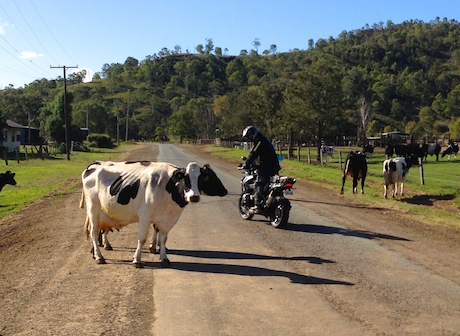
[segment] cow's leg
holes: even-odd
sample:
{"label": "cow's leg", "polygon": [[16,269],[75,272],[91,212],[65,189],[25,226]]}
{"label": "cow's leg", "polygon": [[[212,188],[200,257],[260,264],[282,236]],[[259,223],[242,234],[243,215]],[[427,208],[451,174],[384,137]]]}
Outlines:
{"label": "cow's leg", "polygon": [[361,194],[364,194],[365,177],[363,176],[361,180]]}
{"label": "cow's leg", "polygon": [[89,219],[90,230],[90,234],[93,247],[93,258],[95,259],[98,264],[104,264],[106,263],[104,258],[101,253],[99,246],[99,237],[100,233],[99,222],[98,223],[99,217],[99,212],[97,209],[91,210],[93,209],[89,209],[88,219]]}
{"label": "cow's leg", "polygon": [[357,191],[358,182],[357,178],[354,177],[353,180],[353,192],[354,194],[358,192]]}
{"label": "cow's leg", "polygon": [[385,181],[384,186],[384,198],[387,198],[387,192],[389,184],[390,183],[386,183]]}
{"label": "cow's leg", "polygon": [[401,182],[400,189],[400,195],[403,196],[404,194],[404,182]]}
{"label": "cow's leg", "polygon": [[342,185],[340,194],[344,194],[344,185],[346,180],[347,172],[344,172],[344,174],[342,180]]}
{"label": "cow's leg", "polygon": [[395,182],[394,184],[393,182],[393,187],[392,198],[396,198],[395,197],[397,193],[397,182]]}
{"label": "cow's leg", "polygon": [[156,253],[156,249],[157,241],[158,231],[153,223],[153,232],[151,240],[149,247],[150,252],[152,253]]}
{"label": "cow's leg", "polygon": [[141,259],[142,249],[147,239],[149,225],[150,225],[149,221],[140,218],[139,221],[138,243],[134,256],[133,263],[135,264],[136,268],[141,268],[142,266]]}
{"label": "cow's leg", "polygon": [[108,239],[108,232],[102,232],[102,243],[105,248],[105,250],[113,250],[113,249]]}
{"label": "cow's leg", "polygon": [[165,246],[167,238],[167,233],[161,232],[159,232],[159,236],[160,254],[161,265],[164,267],[170,267],[170,262],[168,258],[167,257],[166,250],[166,246]]}

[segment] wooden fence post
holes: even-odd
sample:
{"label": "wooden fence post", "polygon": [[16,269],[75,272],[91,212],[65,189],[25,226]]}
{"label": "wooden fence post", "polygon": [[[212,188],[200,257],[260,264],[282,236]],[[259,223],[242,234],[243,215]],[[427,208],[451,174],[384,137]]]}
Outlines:
{"label": "wooden fence post", "polygon": [[343,170],[342,163],[342,151],[339,151],[339,164],[340,170]]}
{"label": "wooden fence post", "polygon": [[424,185],[424,177],[423,162],[423,158],[419,158],[418,161],[419,159],[419,167],[420,177],[420,181],[421,185]]}

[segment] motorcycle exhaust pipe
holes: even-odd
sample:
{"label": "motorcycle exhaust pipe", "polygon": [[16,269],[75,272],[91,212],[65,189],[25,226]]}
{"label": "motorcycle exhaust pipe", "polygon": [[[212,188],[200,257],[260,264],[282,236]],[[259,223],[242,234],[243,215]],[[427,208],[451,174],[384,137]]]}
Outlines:
{"label": "motorcycle exhaust pipe", "polygon": [[271,193],[268,197],[267,202],[266,200],[266,205],[264,206],[269,207],[274,200],[275,200],[275,196],[274,198],[272,195]]}

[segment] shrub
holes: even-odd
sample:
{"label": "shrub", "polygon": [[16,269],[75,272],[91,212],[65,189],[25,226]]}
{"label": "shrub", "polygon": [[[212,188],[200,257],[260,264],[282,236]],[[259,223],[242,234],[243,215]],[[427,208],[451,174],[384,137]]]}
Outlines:
{"label": "shrub", "polygon": [[105,148],[112,148],[115,146],[114,145],[109,135],[93,133],[88,135],[87,140],[90,147]]}

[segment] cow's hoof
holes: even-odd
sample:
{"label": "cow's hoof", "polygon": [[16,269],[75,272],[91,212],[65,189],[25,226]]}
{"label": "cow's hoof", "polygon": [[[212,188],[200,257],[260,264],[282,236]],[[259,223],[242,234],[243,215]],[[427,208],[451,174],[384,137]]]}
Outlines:
{"label": "cow's hoof", "polygon": [[149,251],[154,254],[156,253],[156,249],[153,247],[149,247]]}
{"label": "cow's hoof", "polygon": [[96,259],[97,264],[106,264],[106,262],[104,258],[99,258],[101,259]]}
{"label": "cow's hoof", "polygon": [[138,268],[144,268],[143,264],[141,263],[134,263],[135,267]]}
{"label": "cow's hoof", "polygon": [[106,250],[112,251],[113,250],[112,246],[108,245],[110,246],[106,246],[105,249]]}
{"label": "cow's hoof", "polygon": [[171,267],[171,263],[170,263],[169,259],[165,258],[167,259],[163,259],[161,262],[161,264],[163,268],[167,268]]}

